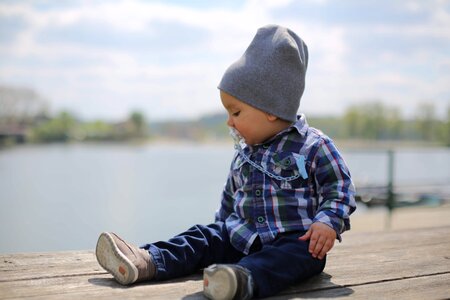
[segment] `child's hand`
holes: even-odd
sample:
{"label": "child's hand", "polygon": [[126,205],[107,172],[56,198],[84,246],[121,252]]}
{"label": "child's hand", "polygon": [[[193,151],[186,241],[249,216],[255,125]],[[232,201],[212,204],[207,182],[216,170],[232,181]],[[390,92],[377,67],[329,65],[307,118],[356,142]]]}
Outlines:
{"label": "child's hand", "polygon": [[317,222],[313,223],[309,229],[303,236],[299,237],[299,240],[305,241],[310,240],[309,251],[315,259],[316,258],[323,259],[326,254],[330,251],[334,244],[336,237],[336,233],[334,229],[323,223]]}

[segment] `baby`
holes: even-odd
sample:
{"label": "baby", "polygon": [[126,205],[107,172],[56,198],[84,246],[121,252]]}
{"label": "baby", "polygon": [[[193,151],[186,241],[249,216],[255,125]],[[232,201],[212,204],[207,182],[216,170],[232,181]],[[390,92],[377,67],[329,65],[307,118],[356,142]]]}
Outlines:
{"label": "baby", "polygon": [[228,113],[227,123],[235,139],[236,151],[223,192],[220,206],[215,216],[215,222],[208,225],[196,225],[171,239],[145,245],[139,248],[126,242],[114,233],[102,233],[98,239],[96,254],[99,263],[120,283],[126,285],[141,281],[159,281],[189,275],[203,268],[204,286],[204,295],[211,299],[246,299],[271,296],[288,287],[322,272],[325,266],[326,256],[333,246],[336,239],[341,240],[341,233],[350,228],[349,216],[356,208],[354,196],[355,191],[348,168],[331,139],[318,130],[308,126],[305,116],[297,113],[305,85],[305,77],[308,61],[308,50],[306,44],[293,31],[280,26],[270,25],[260,29],[243,55],[227,69],[219,85],[221,102]]}

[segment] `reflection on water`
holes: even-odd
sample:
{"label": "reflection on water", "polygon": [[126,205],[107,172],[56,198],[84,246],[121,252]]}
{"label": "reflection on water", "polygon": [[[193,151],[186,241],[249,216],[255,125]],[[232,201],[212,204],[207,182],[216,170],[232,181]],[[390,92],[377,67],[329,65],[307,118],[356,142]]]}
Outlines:
{"label": "reflection on water", "polygon": [[[143,146],[111,145],[80,145],[74,144],[19,147],[0,151],[0,219],[0,253],[69,250],[94,248],[98,234],[102,231],[115,231],[137,244],[168,238],[194,224],[211,222],[220,200],[220,193],[226,178],[233,151],[232,145],[147,145]],[[450,151],[446,149],[404,150],[396,154],[396,182],[426,183],[440,182],[450,184]],[[384,152],[344,152],[343,153],[357,184],[386,183],[387,156]]]}

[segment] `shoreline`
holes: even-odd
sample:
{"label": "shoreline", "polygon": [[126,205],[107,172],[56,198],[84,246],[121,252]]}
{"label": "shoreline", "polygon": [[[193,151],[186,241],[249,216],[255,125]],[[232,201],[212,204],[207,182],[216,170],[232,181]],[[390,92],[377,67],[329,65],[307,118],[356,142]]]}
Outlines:
{"label": "shoreline", "polygon": [[[136,146],[159,145],[227,145],[233,145],[232,137],[222,138],[187,139],[172,138],[170,137],[149,137],[151,138],[139,140],[119,141],[110,140],[112,141],[97,141],[93,140],[87,141],[81,141],[77,140],[64,142],[34,143],[30,142],[26,143],[19,143],[0,146],[0,150],[26,146],[64,145],[113,145]],[[375,140],[349,140],[333,139],[334,143],[340,148],[344,150],[360,150],[371,151],[395,149],[407,149],[411,148],[418,149],[450,149],[450,146],[441,143],[437,143],[421,141],[407,140],[403,141]]]}

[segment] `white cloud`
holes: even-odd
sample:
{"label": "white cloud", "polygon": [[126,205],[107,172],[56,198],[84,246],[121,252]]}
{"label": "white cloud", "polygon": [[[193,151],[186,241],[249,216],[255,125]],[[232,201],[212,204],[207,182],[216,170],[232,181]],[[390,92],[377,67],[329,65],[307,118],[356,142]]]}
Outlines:
{"label": "white cloud", "polygon": [[[331,14],[327,20],[306,18],[308,11],[293,13],[291,6],[298,3],[291,1],[248,1],[238,8],[196,8],[180,4],[134,1],[97,2],[84,1],[79,4],[48,10],[34,8],[32,2],[0,3],[0,17],[23,18],[25,26],[12,42],[0,42],[0,54],[4,59],[0,63],[0,84],[28,85],[52,100],[55,108],[69,107],[86,117],[120,118],[134,108],[142,108],[151,118],[174,117],[194,117],[211,110],[220,109],[216,87],[225,68],[242,54],[258,28],[269,23],[278,23],[294,29],[307,42],[310,52],[310,61],[305,95],[302,103],[307,111],[326,114],[343,111],[345,103],[371,98],[389,99],[405,108],[427,96],[444,108],[450,98],[449,84],[450,14],[445,8],[446,2],[428,2],[425,8],[420,1],[408,1],[404,13],[425,12],[429,17],[424,21],[393,23],[362,23],[357,25],[334,21]],[[134,49],[131,45],[103,44],[89,36],[82,39],[58,41],[57,36],[48,41],[41,39],[50,36],[51,30],[75,30],[85,24],[103,29],[109,37],[137,43]],[[386,37],[395,45],[375,45],[376,49],[359,48],[369,34],[379,38]],[[164,48],[164,42],[149,48],[141,49],[138,42],[140,36],[157,41],[163,31],[165,35],[163,41],[172,48]],[[325,9],[334,1],[308,1],[304,3]],[[423,45],[403,52],[401,43],[415,43],[424,40]],[[186,38],[186,34],[201,35],[193,42]],[[441,43],[439,48],[429,42],[433,38]],[[424,73],[406,71],[412,68],[423,71]],[[430,80],[429,74],[438,74],[435,80]],[[182,43],[168,43],[172,40],[187,41]],[[385,1],[386,10],[390,2]]]}

